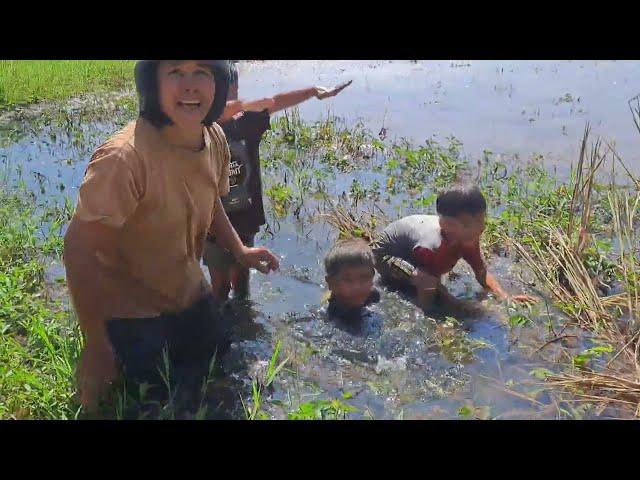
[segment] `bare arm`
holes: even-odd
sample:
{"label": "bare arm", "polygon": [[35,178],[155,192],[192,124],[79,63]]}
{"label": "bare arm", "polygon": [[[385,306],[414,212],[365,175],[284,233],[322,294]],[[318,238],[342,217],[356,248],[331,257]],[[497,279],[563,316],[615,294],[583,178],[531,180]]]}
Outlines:
{"label": "bare arm", "polygon": [[272,109],[275,103],[273,98],[266,98],[252,101],[235,100],[227,102],[223,113],[217,122],[221,124],[231,120],[234,116],[243,111],[250,112],[259,112]]}
{"label": "bare arm", "polygon": [[86,223],[73,218],[65,236],[64,255],[67,283],[81,329],[87,341],[78,368],[78,378],[81,402],[87,408],[92,408],[117,374],[114,354],[107,335],[106,326],[107,319],[102,271],[97,261],[96,252],[102,252],[108,255],[113,253],[116,243],[116,229],[96,223]]}
{"label": "bare arm", "polygon": [[508,297],[495,277],[487,271],[486,266],[482,265],[482,267],[474,268],[475,277],[478,282],[481,286],[495,295],[497,299],[502,300],[506,300]]}
{"label": "bare arm", "polygon": [[269,109],[269,113],[274,113],[300,104],[316,96],[317,92],[316,87],[311,87],[307,88],[278,94],[273,97],[273,106]]}
{"label": "bare arm", "polygon": [[273,97],[274,104],[273,107],[269,108],[269,113],[274,113],[294,106],[304,102],[314,97],[319,99],[323,99],[335,96],[352,83],[352,81],[349,81],[333,88],[328,88],[317,86],[307,88],[283,93],[281,93]]}
{"label": "bare arm", "polygon": [[100,334],[103,330],[101,325],[105,319],[103,314],[104,310],[103,295],[101,295],[103,280],[96,256],[98,252],[107,256],[113,256],[116,240],[116,230],[95,222],[91,223],[74,219],[70,224],[65,237],[64,260],[66,268],[67,280],[81,328],[87,337],[87,342],[92,344],[104,342],[104,338]]}
{"label": "bare arm", "polygon": [[242,111],[251,111],[251,112],[267,110],[270,114],[302,103],[317,95],[317,87],[311,87],[309,88],[282,93],[270,98],[269,97],[251,101],[236,100],[227,102],[223,113],[217,123],[223,123],[229,120]]}
{"label": "bare arm", "polygon": [[271,98],[264,98],[252,101],[235,100],[227,102],[223,113],[218,120],[218,123],[223,123],[228,121],[242,111],[253,112],[262,111],[266,109],[270,114],[299,104],[317,95],[317,88],[315,87],[299,90],[279,94]]}
{"label": "bare arm", "polygon": [[237,258],[244,253],[243,249],[245,248],[237,233],[231,224],[222,204],[220,197],[219,196],[216,200],[214,217],[211,226],[211,232],[215,235],[216,239],[220,246],[227,249]]}
{"label": "bare arm", "polygon": [[216,200],[215,212],[211,227],[211,231],[215,236],[221,247],[228,249],[241,264],[248,268],[254,268],[265,274],[272,270],[277,270],[279,267],[279,261],[268,249],[261,247],[257,247],[253,248],[244,246],[237,233],[231,224],[220,200],[219,196]]}
{"label": "bare arm", "polygon": [[517,295],[511,296],[505,292],[495,276],[488,272],[484,264],[482,268],[474,269],[475,276],[479,284],[484,288],[488,290],[495,295],[498,300],[502,301],[511,300],[517,303],[532,304],[538,302],[535,298],[528,295]]}
{"label": "bare arm", "polygon": [[314,97],[319,99],[323,99],[335,96],[352,83],[350,81],[333,88],[327,88],[318,86],[281,93],[274,96],[251,101],[238,100],[228,101],[218,123],[223,123],[229,120],[242,111],[253,112],[258,112],[266,110],[271,114],[294,106],[304,102]]}
{"label": "bare arm", "polygon": [[244,110],[246,110],[243,105],[243,102],[239,100],[232,101],[228,101],[225,106],[225,108],[222,114],[216,123],[223,123],[229,120],[235,115]]}

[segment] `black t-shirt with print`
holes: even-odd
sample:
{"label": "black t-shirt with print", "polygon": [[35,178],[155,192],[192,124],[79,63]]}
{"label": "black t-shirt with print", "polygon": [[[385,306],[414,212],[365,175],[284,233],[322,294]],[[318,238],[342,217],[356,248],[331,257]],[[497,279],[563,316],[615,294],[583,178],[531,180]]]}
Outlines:
{"label": "black t-shirt with print", "polygon": [[237,116],[221,125],[227,139],[231,153],[230,166],[230,191],[228,196],[222,198],[223,204],[232,225],[241,236],[251,235],[258,232],[261,225],[266,224],[262,195],[262,188],[260,168],[259,145],[263,135],[270,127],[270,116],[267,110],[260,112],[242,112]]}

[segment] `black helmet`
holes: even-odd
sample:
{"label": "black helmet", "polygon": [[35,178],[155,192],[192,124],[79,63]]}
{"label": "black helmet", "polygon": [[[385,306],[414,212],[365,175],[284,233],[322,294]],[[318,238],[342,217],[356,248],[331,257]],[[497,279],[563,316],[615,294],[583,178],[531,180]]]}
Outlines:
{"label": "black helmet", "polygon": [[[136,86],[139,98],[139,115],[149,121],[158,128],[173,124],[171,120],[162,110],[159,102],[157,72],[159,60],[139,60],[135,66],[135,76]],[[226,104],[230,77],[229,60],[208,60],[204,61],[209,65],[214,76],[215,86],[215,94],[211,108],[204,119],[202,124],[209,126],[220,117],[224,110]]]}

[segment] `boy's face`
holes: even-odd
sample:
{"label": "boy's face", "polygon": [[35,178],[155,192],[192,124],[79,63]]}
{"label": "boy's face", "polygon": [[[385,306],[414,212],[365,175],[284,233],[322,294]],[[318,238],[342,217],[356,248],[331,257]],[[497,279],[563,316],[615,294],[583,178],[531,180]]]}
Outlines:
{"label": "boy's face", "polygon": [[441,225],[447,236],[452,242],[460,244],[464,246],[471,246],[478,242],[485,228],[485,213],[480,213],[473,215],[466,213],[454,217],[441,216]]}
{"label": "boy's face", "polygon": [[161,61],[158,67],[158,88],[160,105],[162,110],[174,123],[182,128],[201,128],[201,124],[212,106],[215,94],[215,80],[211,69],[205,64],[195,61]]}
{"label": "boy's face", "polygon": [[334,300],[343,307],[348,308],[357,308],[363,306],[373,291],[373,284],[374,272],[372,268],[367,266],[343,266],[335,276],[326,276],[326,282]]}

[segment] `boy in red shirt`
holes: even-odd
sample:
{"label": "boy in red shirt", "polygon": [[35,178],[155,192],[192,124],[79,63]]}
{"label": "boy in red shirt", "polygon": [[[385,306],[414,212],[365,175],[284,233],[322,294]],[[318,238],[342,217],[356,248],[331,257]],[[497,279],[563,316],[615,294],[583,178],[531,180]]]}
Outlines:
{"label": "boy in red shirt", "polygon": [[527,295],[510,296],[504,291],[495,277],[488,272],[480,251],[479,240],[485,228],[486,200],[476,185],[460,184],[438,195],[436,206],[438,215],[414,215],[402,218],[392,223],[385,228],[380,239],[373,246],[377,268],[384,282],[414,296],[417,304],[424,309],[431,306],[436,297],[447,303],[456,301],[441,283],[441,276],[452,270],[461,257],[471,266],[479,283],[499,300],[510,300],[520,303],[534,303],[535,299]]}

